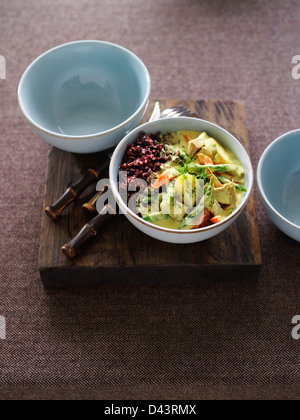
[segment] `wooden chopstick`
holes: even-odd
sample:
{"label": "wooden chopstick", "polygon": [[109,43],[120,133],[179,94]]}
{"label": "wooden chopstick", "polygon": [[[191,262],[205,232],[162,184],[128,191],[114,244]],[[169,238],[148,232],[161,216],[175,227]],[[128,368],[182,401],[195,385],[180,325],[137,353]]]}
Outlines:
{"label": "wooden chopstick", "polygon": [[77,235],[68,243],[62,246],[61,250],[63,254],[69,258],[70,260],[74,259],[77,255],[80,248],[99,233],[101,227],[114,217],[117,214],[113,208],[107,204],[99,214],[85,225]]}
{"label": "wooden chopstick", "polygon": [[101,175],[108,167],[110,163],[109,157],[106,157],[96,170],[90,169],[77,181],[67,189],[61,197],[53,204],[46,207],[45,210],[46,215],[53,221],[58,220],[65,208],[69,205],[75,200],[94,182],[98,181]]}

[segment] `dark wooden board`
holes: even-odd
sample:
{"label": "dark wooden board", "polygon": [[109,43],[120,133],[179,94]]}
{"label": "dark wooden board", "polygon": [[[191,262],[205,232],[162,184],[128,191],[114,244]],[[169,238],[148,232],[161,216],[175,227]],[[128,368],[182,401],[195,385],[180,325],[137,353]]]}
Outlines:
{"label": "dark wooden board", "polygon": [[[73,238],[88,220],[80,207],[96,192],[93,185],[77,202],[72,203],[57,222],[53,222],[43,213],[39,261],[39,267],[42,279],[47,285],[84,284],[96,284],[102,281],[140,281],[149,280],[159,282],[167,279],[173,281],[180,280],[189,281],[198,280],[203,277],[215,280],[222,278],[236,276],[242,278],[256,276],[262,263],[254,199],[253,193],[244,213],[230,228],[218,236],[202,243],[181,246],[159,242],[143,234],[134,227],[122,216],[118,216],[110,223],[105,226],[100,234],[83,249],[77,259],[70,261],[60,252],[61,246]],[[69,183],[73,182],[90,167],[96,167],[101,154],[91,155],[79,155],[67,153],[53,147],[49,152],[45,193],[44,206],[51,204],[63,193]],[[245,147],[249,149],[247,129],[245,123],[245,112],[244,105],[237,101],[226,101],[165,99],[160,101],[162,109],[179,104],[185,105],[196,112],[201,118],[217,123],[237,137]],[[151,101],[144,122],[152,112],[154,101]]]}

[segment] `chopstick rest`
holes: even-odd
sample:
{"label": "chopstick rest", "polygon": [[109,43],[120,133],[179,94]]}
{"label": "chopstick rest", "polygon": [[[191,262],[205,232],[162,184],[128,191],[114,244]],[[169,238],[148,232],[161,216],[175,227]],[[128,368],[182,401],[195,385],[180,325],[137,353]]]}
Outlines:
{"label": "chopstick rest", "polygon": [[84,226],[78,234],[68,243],[64,245],[61,249],[62,253],[66,256],[71,260],[75,258],[80,248],[99,233],[101,227],[105,224],[117,214],[115,210],[107,203],[99,214]]}
{"label": "chopstick rest", "polygon": [[98,181],[101,173],[105,171],[108,167],[110,163],[110,159],[108,158],[102,162],[96,170],[90,169],[76,182],[68,188],[60,198],[53,204],[45,208],[45,213],[52,221],[56,221],[61,215],[65,208],[75,200],[94,182]]}

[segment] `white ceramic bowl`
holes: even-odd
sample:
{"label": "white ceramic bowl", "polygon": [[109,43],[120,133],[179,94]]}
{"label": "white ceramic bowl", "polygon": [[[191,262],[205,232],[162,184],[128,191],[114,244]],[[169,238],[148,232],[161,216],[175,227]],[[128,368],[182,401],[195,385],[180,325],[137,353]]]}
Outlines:
{"label": "white ceramic bowl", "polygon": [[108,149],[114,146],[129,132],[138,125],[148,105],[151,87],[149,72],[141,60],[131,52],[120,46],[106,42],[96,41],[79,41],[60,46],[47,52],[35,60],[24,73],[20,82],[18,92],[19,105],[26,119],[35,132],[48,143],[62,150],[77,153],[93,153]]}
{"label": "white ceramic bowl", "polygon": [[[249,200],[253,185],[253,171],[250,159],[244,148],[238,140],[228,132],[215,124],[195,118],[166,118],[151,123],[147,123],[137,128],[130,133],[120,142],[113,155],[110,167],[110,178],[113,194],[121,210],[133,225],[146,234],[158,240],[171,243],[182,244],[194,243],[206,240],[220,233],[229,227],[241,214]],[[205,131],[221,143],[225,147],[233,151],[241,163],[245,170],[245,185],[248,190],[238,208],[225,220],[218,224],[204,228],[195,230],[185,230],[181,231],[168,229],[156,226],[143,220],[128,208],[122,199],[118,189],[118,181],[119,171],[126,151],[127,145],[135,143],[138,137],[140,131],[148,133],[155,133],[160,132],[165,135],[169,131],[175,132],[179,130]]]}
{"label": "white ceramic bowl", "polygon": [[300,130],[296,130],[285,134],[274,141],[265,151],[260,160],[257,173],[257,178],[261,199],[267,214],[276,226],[283,232],[290,237],[300,242]]}

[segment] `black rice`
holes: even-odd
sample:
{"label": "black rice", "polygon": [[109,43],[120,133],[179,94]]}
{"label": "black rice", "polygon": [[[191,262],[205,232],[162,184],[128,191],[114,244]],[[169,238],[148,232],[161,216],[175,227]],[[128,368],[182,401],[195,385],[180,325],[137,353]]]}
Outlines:
{"label": "black rice", "polygon": [[[134,182],[138,187],[138,181],[141,180],[148,181],[154,173],[158,172],[163,164],[170,160],[170,156],[168,156],[163,143],[161,143],[161,137],[160,133],[155,135],[142,132],[140,132],[136,144],[128,145],[120,170],[127,173],[127,182],[123,179],[120,178],[119,182],[120,190],[128,190],[128,186]],[[128,193],[128,200],[133,193]]]}

